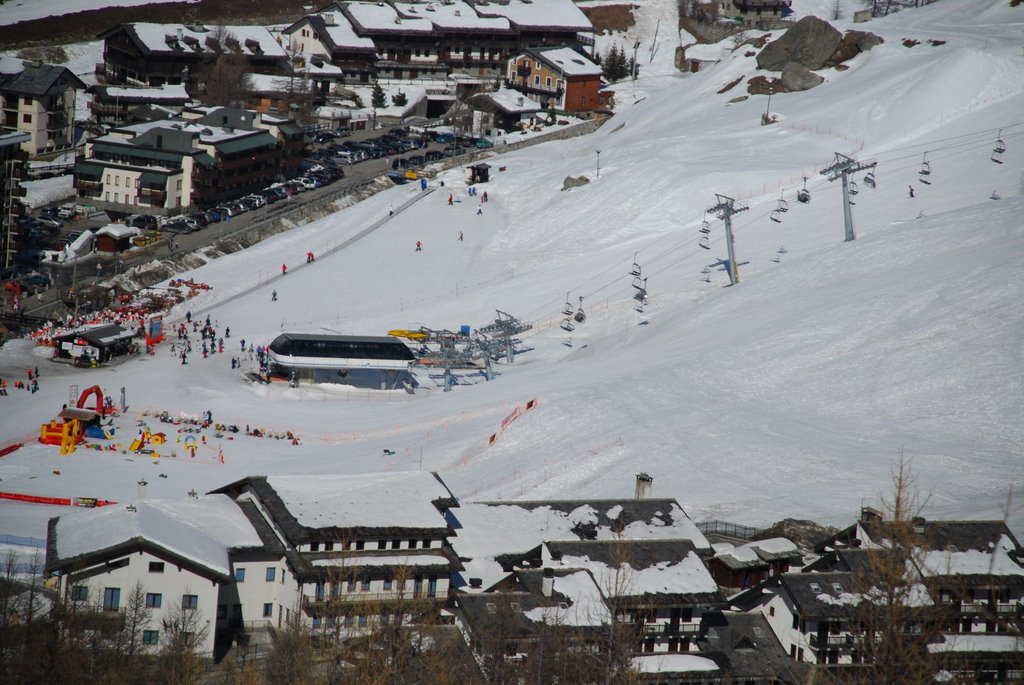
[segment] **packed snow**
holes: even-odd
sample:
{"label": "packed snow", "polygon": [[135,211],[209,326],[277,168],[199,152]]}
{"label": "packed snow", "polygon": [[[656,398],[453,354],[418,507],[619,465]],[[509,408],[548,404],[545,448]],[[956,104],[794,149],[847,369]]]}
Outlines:
{"label": "packed snow", "polygon": [[[0,25],[7,25],[20,22],[73,13],[110,7],[126,7],[153,4],[153,0],[8,0],[0,6]],[[174,0],[180,2],[196,2],[199,0]]]}
{"label": "packed snow", "polygon": [[[254,474],[321,481],[313,493],[335,500],[327,480],[433,470],[463,500],[631,498],[637,471],[652,474],[654,497],[675,497],[694,520],[722,519],[759,527],[788,516],[847,526],[865,502],[877,504],[901,450],[910,461],[930,518],[1003,518],[1021,530],[1024,385],[1020,348],[1024,327],[1019,265],[1023,259],[1024,61],[1019,41],[1024,11],[999,0],[970,3],[944,1],[858,26],[886,39],[811,91],[772,96],[776,126],[759,126],[766,99],[722,86],[755,75],[754,59],[737,50],[696,75],[679,75],[670,68],[676,35],[651,55],[638,80],[615,85],[618,113],[595,134],[494,157],[486,204],[468,195],[464,170],[444,171],[445,190],[428,194],[352,245],[305,265],[308,250],[321,255],[419,195],[418,187],[401,186],[181,275],[214,286],[168,313],[168,322],[184,321],[186,311],[232,329],[227,354],[181,363],[164,342],[155,354],[91,371],[50,363],[48,350],[17,340],[0,350],[0,377],[10,380],[39,365],[41,389],[0,395],[0,446],[23,440],[26,446],[0,459],[2,491],[130,501],[144,475],[153,499],[185,498]],[[482,326],[500,309],[532,323],[513,365],[497,364],[493,382],[468,374],[448,393],[424,370],[416,394],[321,386],[256,385],[228,366],[240,338],[266,345],[282,331],[380,335],[393,328]],[[34,439],[69,399],[69,387],[95,384],[115,395],[124,387],[129,411],[116,421],[121,450],[80,449],[66,458]],[[221,422],[299,435],[299,442],[208,432],[192,458],[175,442],[158,449],[161,458],[122,452],[140,422],[173,432],[153,415],[197,416],[207,409]],[[845,243],[839,185],[818,174],[838,152],[877,162],[875,191],[862,182],[853,213],[858,240]],[[45,537],[47,518],[78,512],[0,500],[0,534]],[[718,192],[750,207],[733,220],[741,283],[727,288],[723,223],[705,212]],[[568,334],[559,327],[567,291],[573,305],[581,295],[588,320]],[[635,259],[647,279],[648,303],[639,312],[629,272]],[[489,444],[505,416],[532,398],[538,402]],[[407,504],[380,479],[380,503],[398,513]],[[710,251],[697,247],[698,227],[706,217],[713,229]],[[781,225],[768,220],[781,195],[790,205]],[[805,176],[814,200],[806,207],[793,199]],[[1000,134],[1009,147],[1001,165],[989,160]],[[590,184],[562,192],[568,175],[590,177]],[[927,152],[932,185],[920,183],[918,170]],[[313,498],[297,488],[296,502]]]}

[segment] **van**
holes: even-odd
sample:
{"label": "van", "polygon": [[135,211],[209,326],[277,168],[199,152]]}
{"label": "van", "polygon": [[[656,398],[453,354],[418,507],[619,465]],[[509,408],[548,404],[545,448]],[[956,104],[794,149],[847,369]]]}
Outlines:
{"label": "van", "polygon": [[69,203],[60,205],[57,211],[57,217],[63,220],[67,220],[71,219],[78,213],[78,209],[76,205],[72,203]]}

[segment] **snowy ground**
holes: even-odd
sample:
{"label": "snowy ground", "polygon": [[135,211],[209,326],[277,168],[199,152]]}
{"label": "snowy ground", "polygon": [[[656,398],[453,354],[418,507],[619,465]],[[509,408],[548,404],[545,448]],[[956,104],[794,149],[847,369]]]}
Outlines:
{"label": "snowy ground", "polygon": [[[1011,492],[1011,524],[1024,524],[1021,448],[1024,441],[1023,301],[1019,265],[1023,259],[1024,63],[1019,44],[1024,12],[998,0],[969,3],[946,0],[865,26],[887,40],[812,91],[771,98],[780,125],[759,127],[764,97],[727,105],[744,87],[716,95],[721,86],[755,71],[754,59],[738,54],[694,76],[648,74],[616,89],[625,107],[596,134],[502,155],[480,216],[458,169],[444,174],[445,192],[431,193],[349,248],[278,277],[282,260],[297,267],[309,249],[321,254],[418,194],[406,185],[186,274],[215,287],[187,306],[231,329],[230,351],[240,338],[266,344],[282,330],[379,335],[392,328],[481,326],[499,309],[534,323],[513,366],[498,365],[499,378],[442,392],[424,372],[416,395],[321,387],[250,384],[220,355],[181,366],[164,344],[156,356],[90,372],[49,363],[45,350],[14,342],[0,350],[0,375],[7,378],[37,364],[43,374],[41,392],[0,397],[0,443],[31,436],[67,402],[69,385],[99,384],[116,397],[124,386],[130,407],[114,443],[129,442],[150,410],[195,416],[210,409],[216,421],[298,433],[301,442],[207,433],[193,460],[173,437],[160,459],[84,449],[66,458],[35,442],[0,460],[0,490],[55,496],[86,496],[133,501],[144,478],[148,497],[182,497],[251,474],[365,473],[435,469],[460,498],[629,497],[636,471],[653,475],[655,495],[675,497],[695,520],[721,518],[755,526],[791,516],[844,525],[885,489],[900,449],[911,461],[930,517],[1000,517]],[[876,191],[862,185],[854,211],[858,240],[844,243],[839,188],[817,173],[837,152],[878,160]],[[719,262],[726,254],[722,223],[711,216],[712,251],[697,248],[698,228],[717,192],[750,204],[733,222],[742,282],[731,288]],[[0,502],[0,533],[44,537],[46,519],[63,509]],[[566,292],[574,303],[582,294],[589,317],[570,337],[558,327]],[[650,304],[637,313],[628,274],[635,255],[649,281]],[[486,447],[505,416],[535,397],[539,402]],[[780,225],[768,219],[781,191],[791,206]],[[988,160],[999,129],[1008,149],[1002,165]],[[804,175],[814,198],[807,207],[793,200]],[[564,177],[591,176],[591,184],[562,193]],[[926,151],[934,182],[922,186],[917,172]],[[447,191],[456,191],[461,202],[447,206]]]}

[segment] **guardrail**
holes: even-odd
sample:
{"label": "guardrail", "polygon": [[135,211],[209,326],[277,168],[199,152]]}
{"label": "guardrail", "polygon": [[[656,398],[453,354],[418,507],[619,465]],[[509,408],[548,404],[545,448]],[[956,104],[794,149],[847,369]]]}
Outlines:
{"label": "guardrail", "polygon": [[740,539],[749,540],[761,532],[761,529],[743,525],[718,520],[696,523],[698,529],[705,535],[718,535]]}

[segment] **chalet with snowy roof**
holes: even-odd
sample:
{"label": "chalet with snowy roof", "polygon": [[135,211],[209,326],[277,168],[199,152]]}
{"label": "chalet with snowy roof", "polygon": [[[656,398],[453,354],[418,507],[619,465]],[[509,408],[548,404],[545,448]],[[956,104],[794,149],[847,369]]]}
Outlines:
{"label": "chalet with snowy roof", "polygon": [[92,117],[98,124],[123,124],[129,120],[133,111],[149,105],[159,106],[170,112],[179,113],[191,99],[183,85],[165,85],[145,88],[104,85],[92,85],[87,90],[92,96],[90,107]]}
{"label": "chalet with snowy roof", "polygon": [[600,94],[602,71],[600,67],[579,51],[566,47],[544,49],[531,49],[516,55],[509,61],[506,73],[506,86],[521,92],[544,107],[570,112],[587,112],[596,110],[603,106]]}
{"label": "chalet with snowy roof", "polygon": [[541,568],[543,562],[541,542],[560,540],[689,540],[700,558],[711,557],[712,549],[706,538],[674,499],[654,498],[650,499],[499,501],[463,503],[457,511],[449,509],[448,518],[457,535],[452,540],[452,545],[465,569],[455,576],[455,585],[465,592],[479,592],[494,588],[518,568]]}
{"label": "chalet with snowy roof", "polygon": [[250,71],[286,74],[287,53],[266,28],[261,26],[224,26],[206,27],[202,25],[164,24],[138,22],[122,24],[103,33],[98,37],[104,41],[103,63],[97,66],[97,75],[102,83],[146,87],[180,83],[191,91],[200,86],[203,71],[223,56],[243,61]]}
{"label": "chalet with snowy roof", "polygon": [[230,108],[209,107],[184,110],[181,117],[124,125],[87,142],[84,158],[75,165],[75,184],[79,194],[100,208],[137,213],[140,207],[152,214],[172,214],[196,208],[206,208],[265,186],[277,179],[296,173],[301,163],[302,131],[294,123],[281,117]]}
{"label": "chalet with snowy roof", "polygon": [[[764,616],[758,613],[750,614],[732,611],[705,613],[701,635],[695,639],[698,654],[717,663],[725,676],[724,682],[745,683],[755,683],[761,685],[802,685],[808,682],[808,666],[792,660],[779,642]],[[668,679],[658,678],[659,683]],[[672,666],[670,661],[665,666]]]}
{"label": "chalet with snowy roof", "polygon": [[509,57],[523,49],[533,47],[593,45],[593,26],[571,0],[550,0],[540,3],[511,0],[501,3],[470,2],[462,0],[424,2],[334,2],[301,19],[283,31],[294,51],[307,55],[317,55],[340,67],[352,81],[368,83],[377,78],[445,78],[456,73],[475,82],[488,81],[501,74]]}
{"label": "chalet with snowy roof", "polygon": [[476,94],[469,98],[468,103],[474,110],[483,114],[481,124],[484,129],[500,129],[510,132],[519,129],[521,125],[530,121],[535,114],[541,111],[542,107],[538,102],[527,97],[519,91],[503,87],[496,91]]}
{"label": "chalet with snowy roof", "polygon": [[74,145],[74,125],[76,96],[79,91],[84,91],[86,86],[81,80],[65,67],[39,63],[27,62],[9,57],[0,57],[0,129],[5,132],[16,131],[28,134],[29,139],[21,143],[22,150],[32,156],[67,149]]}
{"label": "chalet with snowy roof", "polygon": [[[58,594],[79,605],[80,612],[98,614],[114,626],[123,623],[134,586],[141,584],[146,608],[150,609],[149,624],[142,627],[142,647],[158,651],[164,642],[162,620],[181,609],[197,612],[198,625],[218,622],[221,589],[234,585],[232,550],[273,547],[275,541],[253,523],[250,513],[223,495],[181,500],[144,500],[130,505],[118,504],[65,514],[50,520],[47,541],[46,572],[56,578]],[[201,652],[212,656],[216,631],[208,630],[200,647]],[[282,559],[279,552],[275,564]]]}
{"label": "chalet with snowy roof", "polygon": [[708,560],[708,567],[718,585],[724,588],[738,589],[751,587],[772,576],[789,571],[791,566],[799,566],[802,560],[801,554],[793,542],[784,538],[769,538],[719,550],[712,559]]}
{"label": "chalet with snowy roof", "polygon": [[298,606],[309,626],[326,631],[345,628],[353,631],[415,607],[417,620],[436,620],[448,596],[449,578],[459,565],[446,540],[452,534],[443,513],[458,503],[437,475],[420,471],[383,474],[249,477],[216,490],[240,502],[252,502],[278,532],[286,550],[286,558],[299,588]]}
{"label": "chalet with snowy roof", "polygon": [[797,661],[818,664],[859,664],[863,658],[855,634],[858,615],[857,608],[863,598],[860,590],[863,586],[852,573],[787,573],[775,577],[730,599],[732,604],[748,611],[757,611],[764,615],[783,648]]}
{"label": "chalet with snowy roof", "polygon": [[596,581],[603,595],[615,609],[614,621],[634,626],[641,652],[688,652],[695,648],[691,641],[701,633],[702,616],[724,603],[725,599],[690,540],[619,540],[603,541],[590,540],[586,541],[550,541],[542,545],[542,564],[546,569],[585,569]]}
{"label": "chalet with snowy roof", "polygon": [[139,228],[116,223],[104,226],[95,233],[95,242],[97,251],[109,253],[120,253],[129,250],[133,246],[132,239],[142,234]]}
{"label": "chalet with snowy roof", "polygon": [[931,599],[944,614],[943,641],[929,647],[940,661],[944,661],[951,672],[970,670],[987,674],[1024,673],[1021,655],[1024,644],[1020,637],[1024,624],[1024,550],[1004,521],[934,521],[919,517],[897,524],[887,520],[876,510],[865,508],[858,522],[816,546],[823,556],[815,565],[819,568],[848,568],[860,575],[873,573],[896,540],[914,547],[908,557]]}

